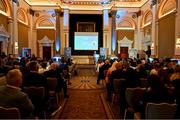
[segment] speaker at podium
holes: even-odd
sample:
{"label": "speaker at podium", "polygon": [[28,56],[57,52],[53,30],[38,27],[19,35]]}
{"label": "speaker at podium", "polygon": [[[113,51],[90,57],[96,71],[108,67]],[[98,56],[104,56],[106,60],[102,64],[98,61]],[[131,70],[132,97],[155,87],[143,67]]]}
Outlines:
{"label": "speaker at podium", "polygon": [[64,57],[67,61],[68,58],[71,58],[71,47],[65,47],[64,50]]}

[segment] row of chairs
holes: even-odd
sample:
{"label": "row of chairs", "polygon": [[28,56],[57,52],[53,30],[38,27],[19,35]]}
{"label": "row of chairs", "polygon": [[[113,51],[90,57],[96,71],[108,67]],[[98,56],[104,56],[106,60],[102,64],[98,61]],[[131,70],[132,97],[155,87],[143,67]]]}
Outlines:
{"label": "row of chairs", "polygon": [[[42,109],[44,97],[45,97],[45,92],[44,87],[39,87],[32,86],[28,87],[24,87],[23,90],[26,94],[27,93],[32,102],[35,107],[35,109],[34,114],[36,118],[41,114],[41,117],[43,114],[43,118],[45,118],[46,114],[45,116],[45,111]],[[58,105],[59,99],[59,95],[60,97],[59,93],[56,92],[57,83],[57,79],[55,78],[47,78],[48,83],[48,87],[50,100],[49,108],[51,108],[55,99],[56,103],[56,105]],[[9,119],[18,119],[20,118],[20,114],[18,108],[8,108],[0,107],[0,119],[4,118]]]}
{"label": "row of chairs", "polygon": [[[143,94],[145,93],[147,86],[148,88],[148,83],[147,79],[141,79],[141,84],[142,86],[135,88],[126,88],[125,94],[125,98],[127,105],[127,106],[125,110],[124,117],[126,119],[141,118],[141,117],[139,113],[140,112],[136,112],[136,108],[140,106],[137,106],[143,103],[141,103],[143,99]],[[146,107],[145,114],[145,118],[150,119],[164,119],[162,118],[170,119],[175,117],[176,108],[176,104],[162,103],[159,104],[155,103],[148,103]],[[114,85],[114,89],[112,99],[112,104],[116,101],[120,99],[123,99],[121,98],[123,87],[123,83],[125,83],[125,79],[114,79],[113,83]],[[120,104],[122,104],[121,102]]]}
{"label": "row of chairs", "polygon": [[[123,78],[119,79],[114,79],[113,83],[114,87],[114,89],[112,97],[112,104],[116,99],[114,98],[117,98],[120,93],[120,92],[122,89],[123,86],[124,88],[124,84],[126,80]],[[147,88],[149,84],[148,85],[148,80],[145,78],[140,78],[140,87],[143,89]],[[105,70],[104,72],[106,72]]]}
{"label": "row of chairs", "polygon": [[[45,112],[42,107],[43,101],[45,96],[45,92],[44,87],[39,87],[31,86],[29,87],[24,87],[24,92],[26,92],[31,100],[35,107],[35,115],[37,118],[39,114],[44,114],[45,117]],[[60,97],[59,93],[56,90],[57,84],[57,80],[56,78],[52,78],[48,77],[47,80],[48,84],[47,82],[48,86],[48,93],[50,98],[49,101],[49,108],[47,109],[51,109],[52,108],[54,104],[58,105]]]}
{"label": "row of chairs", "polygon": [[0,105],[0,119],[20,119],[20,114],[19,109],[15,107],[9,108],[1,107]]}
{"label": "row of chairs", "polygon": [[[145,119],[173,119],[175,117],[176,109],[176,104],[162,103],[147,103],[145,111]],[[136,118],[134,119],[139,119],[141,118],[141,114],[138,112],[136,112],[137,105],[142,103],[140,103],[143,97],[144,91],[145,93],[146,88],[127,88],[126,91],[126,101],[128,106],[125,111],[124,118],[126,119],[131,119]],[[129,118],[129,116],[127,115],[132,115],[131,118]],[[128,114],[129,113],[130,113],[132,114]]]}

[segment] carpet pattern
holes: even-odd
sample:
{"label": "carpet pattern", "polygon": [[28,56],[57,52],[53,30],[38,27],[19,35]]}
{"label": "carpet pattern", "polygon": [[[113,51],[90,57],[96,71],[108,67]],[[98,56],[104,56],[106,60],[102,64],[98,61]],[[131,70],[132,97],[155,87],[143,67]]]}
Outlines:
{"label": "carpet pattern", "polygon": [[73,76],[71,79],[71,83],[73,83],[67,87],[70,89],[74,89],[85,90],[100,89],[104,88],[105,84],[106,83],[102,80],[101,80],[99,85],[96,84],[97,78],[97,73],[95,73],[95,69],[94,65],[81,65],[77,67],[77,73],[78,71],[77,75],[78,74],[77,76]]}
{"label": "carpet pattern", "polygon": [[101,82],[100,86],[96,84],[97,76],[96,72],[95,74],[95,69],[93,65],[82,65],[77,67],[77,72],[78,72],[77,76],[73,76],[71,80],[72,85],[68,85],[68,90],[70,97],[67,99],[61,112],[59,115],[59,119],[106,119],[111,118],[109,113],[107,109],[106,103],[103,101],[105,101],[102,96],[102,95],[105,91],[105,87],[103,83]]}
{"label": "carpet pattern", "polygon": [[101,99],[100,94],[104,91],[100,90],[90,91],[70,90],[70,97],[69,97],[62,113],[60,116],[61,119],[106,119],[108,118]]}

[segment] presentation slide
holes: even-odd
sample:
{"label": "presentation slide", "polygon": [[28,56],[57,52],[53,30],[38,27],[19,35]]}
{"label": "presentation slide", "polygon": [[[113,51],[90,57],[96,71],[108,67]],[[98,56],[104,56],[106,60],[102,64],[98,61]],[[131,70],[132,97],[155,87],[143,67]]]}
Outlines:
{"label": "presentation slide", "polygon": [[75,32],[74,50],[98,50],[98,32]]}

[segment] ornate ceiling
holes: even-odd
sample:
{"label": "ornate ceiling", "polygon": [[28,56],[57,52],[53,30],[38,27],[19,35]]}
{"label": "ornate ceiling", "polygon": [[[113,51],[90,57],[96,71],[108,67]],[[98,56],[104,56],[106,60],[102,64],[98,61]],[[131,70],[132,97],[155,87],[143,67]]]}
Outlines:
{"label": "ornate ceiling", "polygon": [[47,6],[51,7],[59,5],[58,6],[62,7],[60,8],[65,8],[81,10],[99,10],[105,8],[111,8],[113,7],[118,8],[131,7],[133,8],[140,7],[148,1],[150,0],[23,0],[25,1],[30,5],[33,7],[39,6],[40,7]]}

